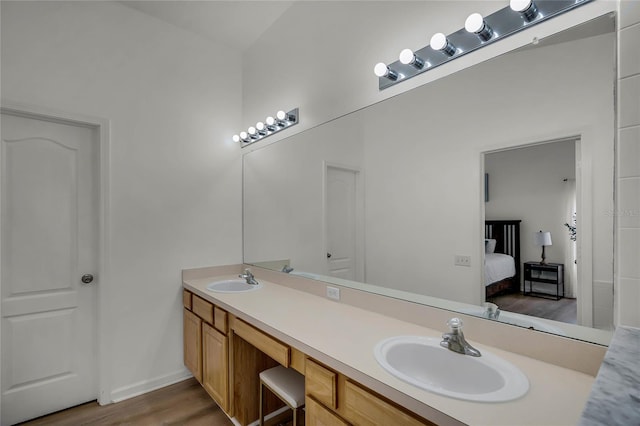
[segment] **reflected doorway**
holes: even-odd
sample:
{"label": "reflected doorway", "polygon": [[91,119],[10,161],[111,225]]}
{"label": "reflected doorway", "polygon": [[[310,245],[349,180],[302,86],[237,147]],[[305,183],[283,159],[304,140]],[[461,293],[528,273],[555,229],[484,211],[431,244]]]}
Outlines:
{"label": "reflected doorway", "polygon": [[363,223],[362,212],[362,196],[359,183],[360,174],[358,170],[341,166],[325,164],[325,194],[324,209],[326,260],[327,275],[334,277],[349,280],[364,281],[363,245],[362,230],[358,227]]}
{"label": "reflected doorway", "polygon": [[[513,266],[518,282],[506,290],[491,296],[491,300],[503,310],[571,323],[581,323],[580,303],[589,301],[591,297],[583,297],[589,290],[578,285],[583,281],[578,267],[581,241],[578,237],[582,186],[580,180],[580,137],[562,139],[484,153],[485,195],[483,206],[486,220],[520,220],[520,263]],[[497,270],[500,266],[494,263],[490,240],[485,245],[485,286],[491,286],[493,281],[503,278]],[[540,247],[537,234],[541,231],[551,239]],[[545,264],[549,267],[540,267],[543,246],[546,254]],[[525,271],[525,264],[537,266],[533,271]],[[561,294],[561,299],[557,300],[556,294]],[[505,270],[504,274],[514,273]]]}

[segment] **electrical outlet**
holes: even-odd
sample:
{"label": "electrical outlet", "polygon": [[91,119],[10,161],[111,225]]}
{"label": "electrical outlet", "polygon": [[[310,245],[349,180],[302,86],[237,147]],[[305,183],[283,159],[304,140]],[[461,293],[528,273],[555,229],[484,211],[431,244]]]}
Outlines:
{"label": "electrical outlet", "polygon": [[469,256],[459,255],[455,255],[454,264],[457,266],[463,266],[470,267],[471,265],[471,257]]}
{"label": "electrical outlet", "polygon": [[327,286],[326,289],[326,296],[331,299],[338,300],[340,300],[340,289],[335,287]]}

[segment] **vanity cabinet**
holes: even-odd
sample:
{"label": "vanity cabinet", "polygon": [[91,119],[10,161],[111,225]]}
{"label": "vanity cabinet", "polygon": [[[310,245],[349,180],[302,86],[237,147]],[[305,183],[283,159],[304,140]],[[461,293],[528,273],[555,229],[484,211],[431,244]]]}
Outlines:
{"label": "vanity cabinet", "polygon": [[229,345],[227,313],[209,302],[185,290],[183,294],[184,318],[183,328],[184,344],[184,364],[208,393],[225,412],[231,413],[229,378]]}
{"label": "vanity cabinet", "polygon": [[[258,419],[259,373],[280,364],[288,368],[293,368],[305,376],[305,395],[306,409],[305,422],[307,426],[384,425],[412,426],[432,424],[366,388],[343,374],[339,373],[256,327],[231,314],[202,298],[185,290],[183,294],[184,314],[184,362],[206,391],[229,416],[233,416],[239,425],[248,425]],[[274,412],[285,405],[277,398],[267,392],[265,403],[265,412]]]}
{"label": "vanity cabinet", "polygon": [[308,358],[305,365],[305,390],[307,407],[306,423],[313,425],[344,425],[348,424],[361,425],[385,425],[389,424],[413,426],[424,425],[432,425],[432,423],[418,417],[389,401],[385,398],[376,394],[345,376],[330,369],[313,360]]}

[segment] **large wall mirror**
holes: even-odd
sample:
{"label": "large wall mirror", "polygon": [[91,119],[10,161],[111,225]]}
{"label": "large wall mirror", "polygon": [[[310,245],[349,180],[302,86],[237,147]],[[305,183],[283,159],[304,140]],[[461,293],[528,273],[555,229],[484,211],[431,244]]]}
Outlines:
{"label": "large wall mirror", "polygon": [[[479,316],[492,316],[487,300],[499,306],[498,320],[607,345],[613,326],[613,227],[615,48],[615,18],[607,15],[293,136],[243,154],[243,242],[245,263]],[[513,260],[512,282],[500,289],[489,286],[500,280],[487,276],[486,259],[516,243],[520,255]],[[555,270],[539,267],[541,247],[536,232],[549,233],[553,244],[545,246],[547,265],[564,265],[565,297],[556,300],[521,294],[532,284],[524,278],[536,278],[533,291],[556,296]],[[495,221],[519,223],[519,240],[506,242],[502,231],[490,238],[486,224]],[[499,239],[498,249],[487,249],[487,240]],[[539,264],[525,274],[525,263]],[[563,313],[548,314],[562,304]],[[573,242],[570,226],[576,226],[576,238]]]}

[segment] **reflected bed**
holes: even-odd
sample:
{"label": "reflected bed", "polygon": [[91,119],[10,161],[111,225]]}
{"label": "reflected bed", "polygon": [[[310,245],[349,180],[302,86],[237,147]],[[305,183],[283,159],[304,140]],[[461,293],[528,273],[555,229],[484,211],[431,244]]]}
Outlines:
{"label": "reflected bed", "polygon": [[520,288],[520,220],[485,220],[485,296],[486,300],[498,294],[518,292]]}

